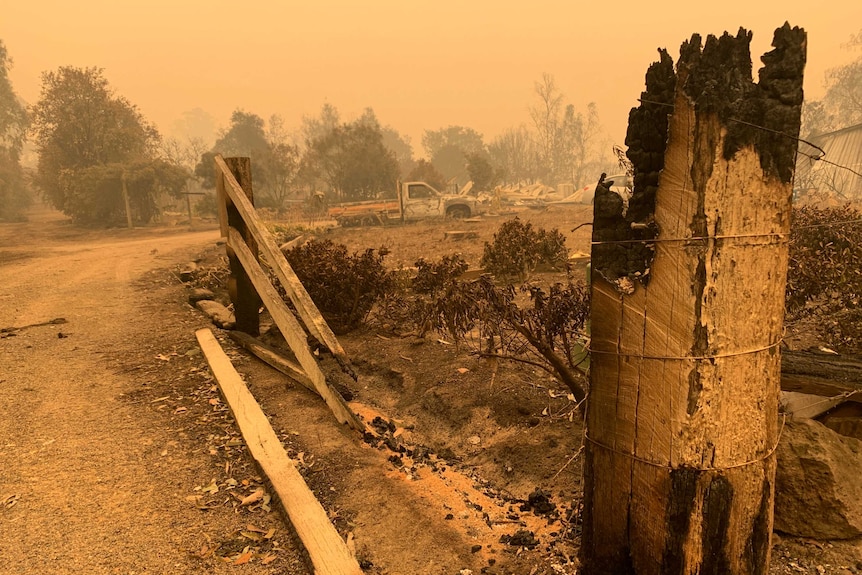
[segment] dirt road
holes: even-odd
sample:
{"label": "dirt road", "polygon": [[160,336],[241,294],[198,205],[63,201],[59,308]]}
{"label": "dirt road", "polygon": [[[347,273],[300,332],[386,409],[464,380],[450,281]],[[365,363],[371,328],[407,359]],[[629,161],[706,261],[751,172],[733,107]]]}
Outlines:
{"label": "dirt road", "polygon": [[[21,327],[63,317],[66,322],[4,332],[0,341],[0,572],[17,574],[226,573],[234,569],[218,555],[229,555],[232,542],[246,573],[306,572],[276,513],[242,514],[229,504],[201,511],[200,496],[222,465],[185,426],[171,426],[175,400],[158,402],[138,398],[141,388],[162,388],[165,396],[171,396],[172,365],[178,376],[189,372],[180,360],[194,353],[193,330],[205,324],[191,309],[176,305],[184,292],[177,284],[141,282],[147,272],[187,261],[218,238],[217,231],[122,230],[95,232],[77,231],[57,214],[43,211],[24,224],[0,224],[0,328]],[[276,528],[278,534],[265,541],[271,553],[241,556],[242,531],[251,524],[257,531],[245,532],[250,549],[261,548],[254,535]]]}

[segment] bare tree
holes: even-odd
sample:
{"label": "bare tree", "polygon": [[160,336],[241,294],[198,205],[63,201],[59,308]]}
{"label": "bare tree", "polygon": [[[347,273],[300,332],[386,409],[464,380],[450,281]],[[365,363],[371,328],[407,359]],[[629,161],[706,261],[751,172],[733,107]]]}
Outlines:
{"label": "bare tree", "polygon": [[201,157],[209,148],[204,140],[199,137],[187,137],[183,139],[171,137],[160,140],[158,147],[158,152],[160,157],[166,161],[177,166],[187,169],[190,173],[194,174],[194,169]]}
{"label": "bare tree", "polygon": [[538,177],[538,155],[534,139],[528,128],[524,126],[508,129],[492,141],[488,148],[490,156],[500,172],[501,179],[505,182],[518,184],[525,183],[533,183]]}
{"label": "bare tree", "polygon": [[300,167],[300,158],[301,154],[299,146],[292,142],[292,134],[286,129],[284,120],[280,115],[274,114],[269,119],[266,137],[269,143],[269,147],[265,159],[270,177],[267,192],[273,203],[279,210],[283,209],[286,201],[295,185]]}
{"label": "bare tree", "polygon": [[547,181],[557,174],[563,155],[561,148],[562,140],[561,128],[563,124],[563,94],[558,90],[554,77],[546,72],[540,81],[535,83],[534,88],[539,100],[537,104],[530,108],[530,114],[536,133],[537,146],[543,167],[542,177]]}
{"label": "bare tree", "polygon": [[535,91],[539,102],[529,110],[535,131],[535,146],[540,164],[539,177],[546,183],[571,182],[579,185],[592,180],[613,161],[610,155],[611,145],[602,139],[602,129],[596,104],[590,102],[585,113],[577,112],[573,104],[564,104],[564,96],[557,87],[553,76],[544,73],[542,81],[535,83]]}
{"label": "bare tree", "polygon": [[606,169],[613,162],[612,153],[613,146],[604,135],[599,117],[598,108],[594,102],[590,102],[587,106],[586,114],[579,113],[575,114],[572,106],[568,106],[565,125],[567,141],[566,149],[570,155],[569,174],[572,182],[577,186],[594,182],[600,173]]}

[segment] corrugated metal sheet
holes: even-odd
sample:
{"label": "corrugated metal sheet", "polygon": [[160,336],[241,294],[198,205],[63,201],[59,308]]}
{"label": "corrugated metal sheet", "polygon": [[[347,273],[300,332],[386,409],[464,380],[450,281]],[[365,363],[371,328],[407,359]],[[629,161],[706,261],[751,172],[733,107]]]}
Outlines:
{"label": "corrugated metal sheet", "polygon": [[818,200],[832,198],[840,200],[862,200],[862,177],[849,170],[862,174],[862,123],[833,132],[809,138],[810,142],[817,145],[825,151],[822,161],[814,160],[810,156],[818,157],[820,153],[807,144],[800,142],[796,166],[796,174],[794,184],[794,194],[801,199],[807,198]]}

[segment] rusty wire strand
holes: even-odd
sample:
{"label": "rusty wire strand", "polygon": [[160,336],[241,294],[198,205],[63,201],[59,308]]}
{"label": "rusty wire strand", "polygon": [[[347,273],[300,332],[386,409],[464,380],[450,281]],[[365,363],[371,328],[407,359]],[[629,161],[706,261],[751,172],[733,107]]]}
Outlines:
{"label": "rusty wire strand", "polygon": [[755,459],[732,465],[721,467],[708,466],[704,467],[695,467],[688,465],[680,465],[674,466],[669,463],[660,463],[646,459],[625,451],[622,451],[593,439],[588,435],[586,427],[583,435],[584,439],[592,444],[605,450],[626,457],[643,464],[662,469],[666,469],[673,470],[683,468],[694,469],[695,471],[710,472],[724,471],[744,467],[762,462],[771,457],[776,451],[779,445],[786,423],[787,418],[786,414],[782,414],[783,418],[775,444],[762,456]]}
{"label": "rusty wire strand", "polygon": [[[815,161],[819,161],[848,171],[861,178],[862,178],[862,173],[858,172],[852,168],[825,159],[826,153],[821,147],[805,139],[776,130],[735,118],[730,117],[728,120],[763,131],[788,138],[805,144],[819,151],[821,155],[817,156],[798,150],[797,152]],[[639,98],[638,102],[674,108],[674,105],[666,103]]]}

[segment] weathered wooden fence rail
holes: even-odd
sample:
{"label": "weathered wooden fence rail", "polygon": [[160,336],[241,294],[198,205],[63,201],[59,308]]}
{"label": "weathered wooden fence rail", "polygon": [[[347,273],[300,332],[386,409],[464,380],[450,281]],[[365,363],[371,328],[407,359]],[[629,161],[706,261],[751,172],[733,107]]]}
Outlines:
{"label": "weathered wooden fence rail", "polygon": [[201,329],[196,332],[197,339],[223,395],[233,414],[250,452],[268,478],[278,499],[305,548],[316,575],[360,575],[362,572],[356,559],[331,522],[325,510],[308,487],[293,461],[288,456],[267,418],[209,329]]}
{"label": "weathered wooden fence rail", "polygon": [[[233,302],[237,330],[232,337],[263,360],[322,397],[338,421],[361,433],[365,432],[365,426],[339,393],[330,386],[308,344],[308,333],[327,347],[345,370],[355,377],[346,354],[254,210],[250,159],[246,158],[215,157],[220,228],[222,236],[227,239],[226,248],[230,264],[229,291]],[[202,329],[195,334],[222,393],[234,416],[250,452],[268,478],[297,534],[303,543],[315,572],[320,575],[358,575],[362,572],[356,559],[330,521],[326,512],[304,481],[260,408],[210,330]],[[286,340],[299,365],[263,345],[255,338],[260,330],[259,311],[261,303],[266,306],[275,324]],[[258,260],[261,253],[293,303],[299,320],[283,299]]]}

